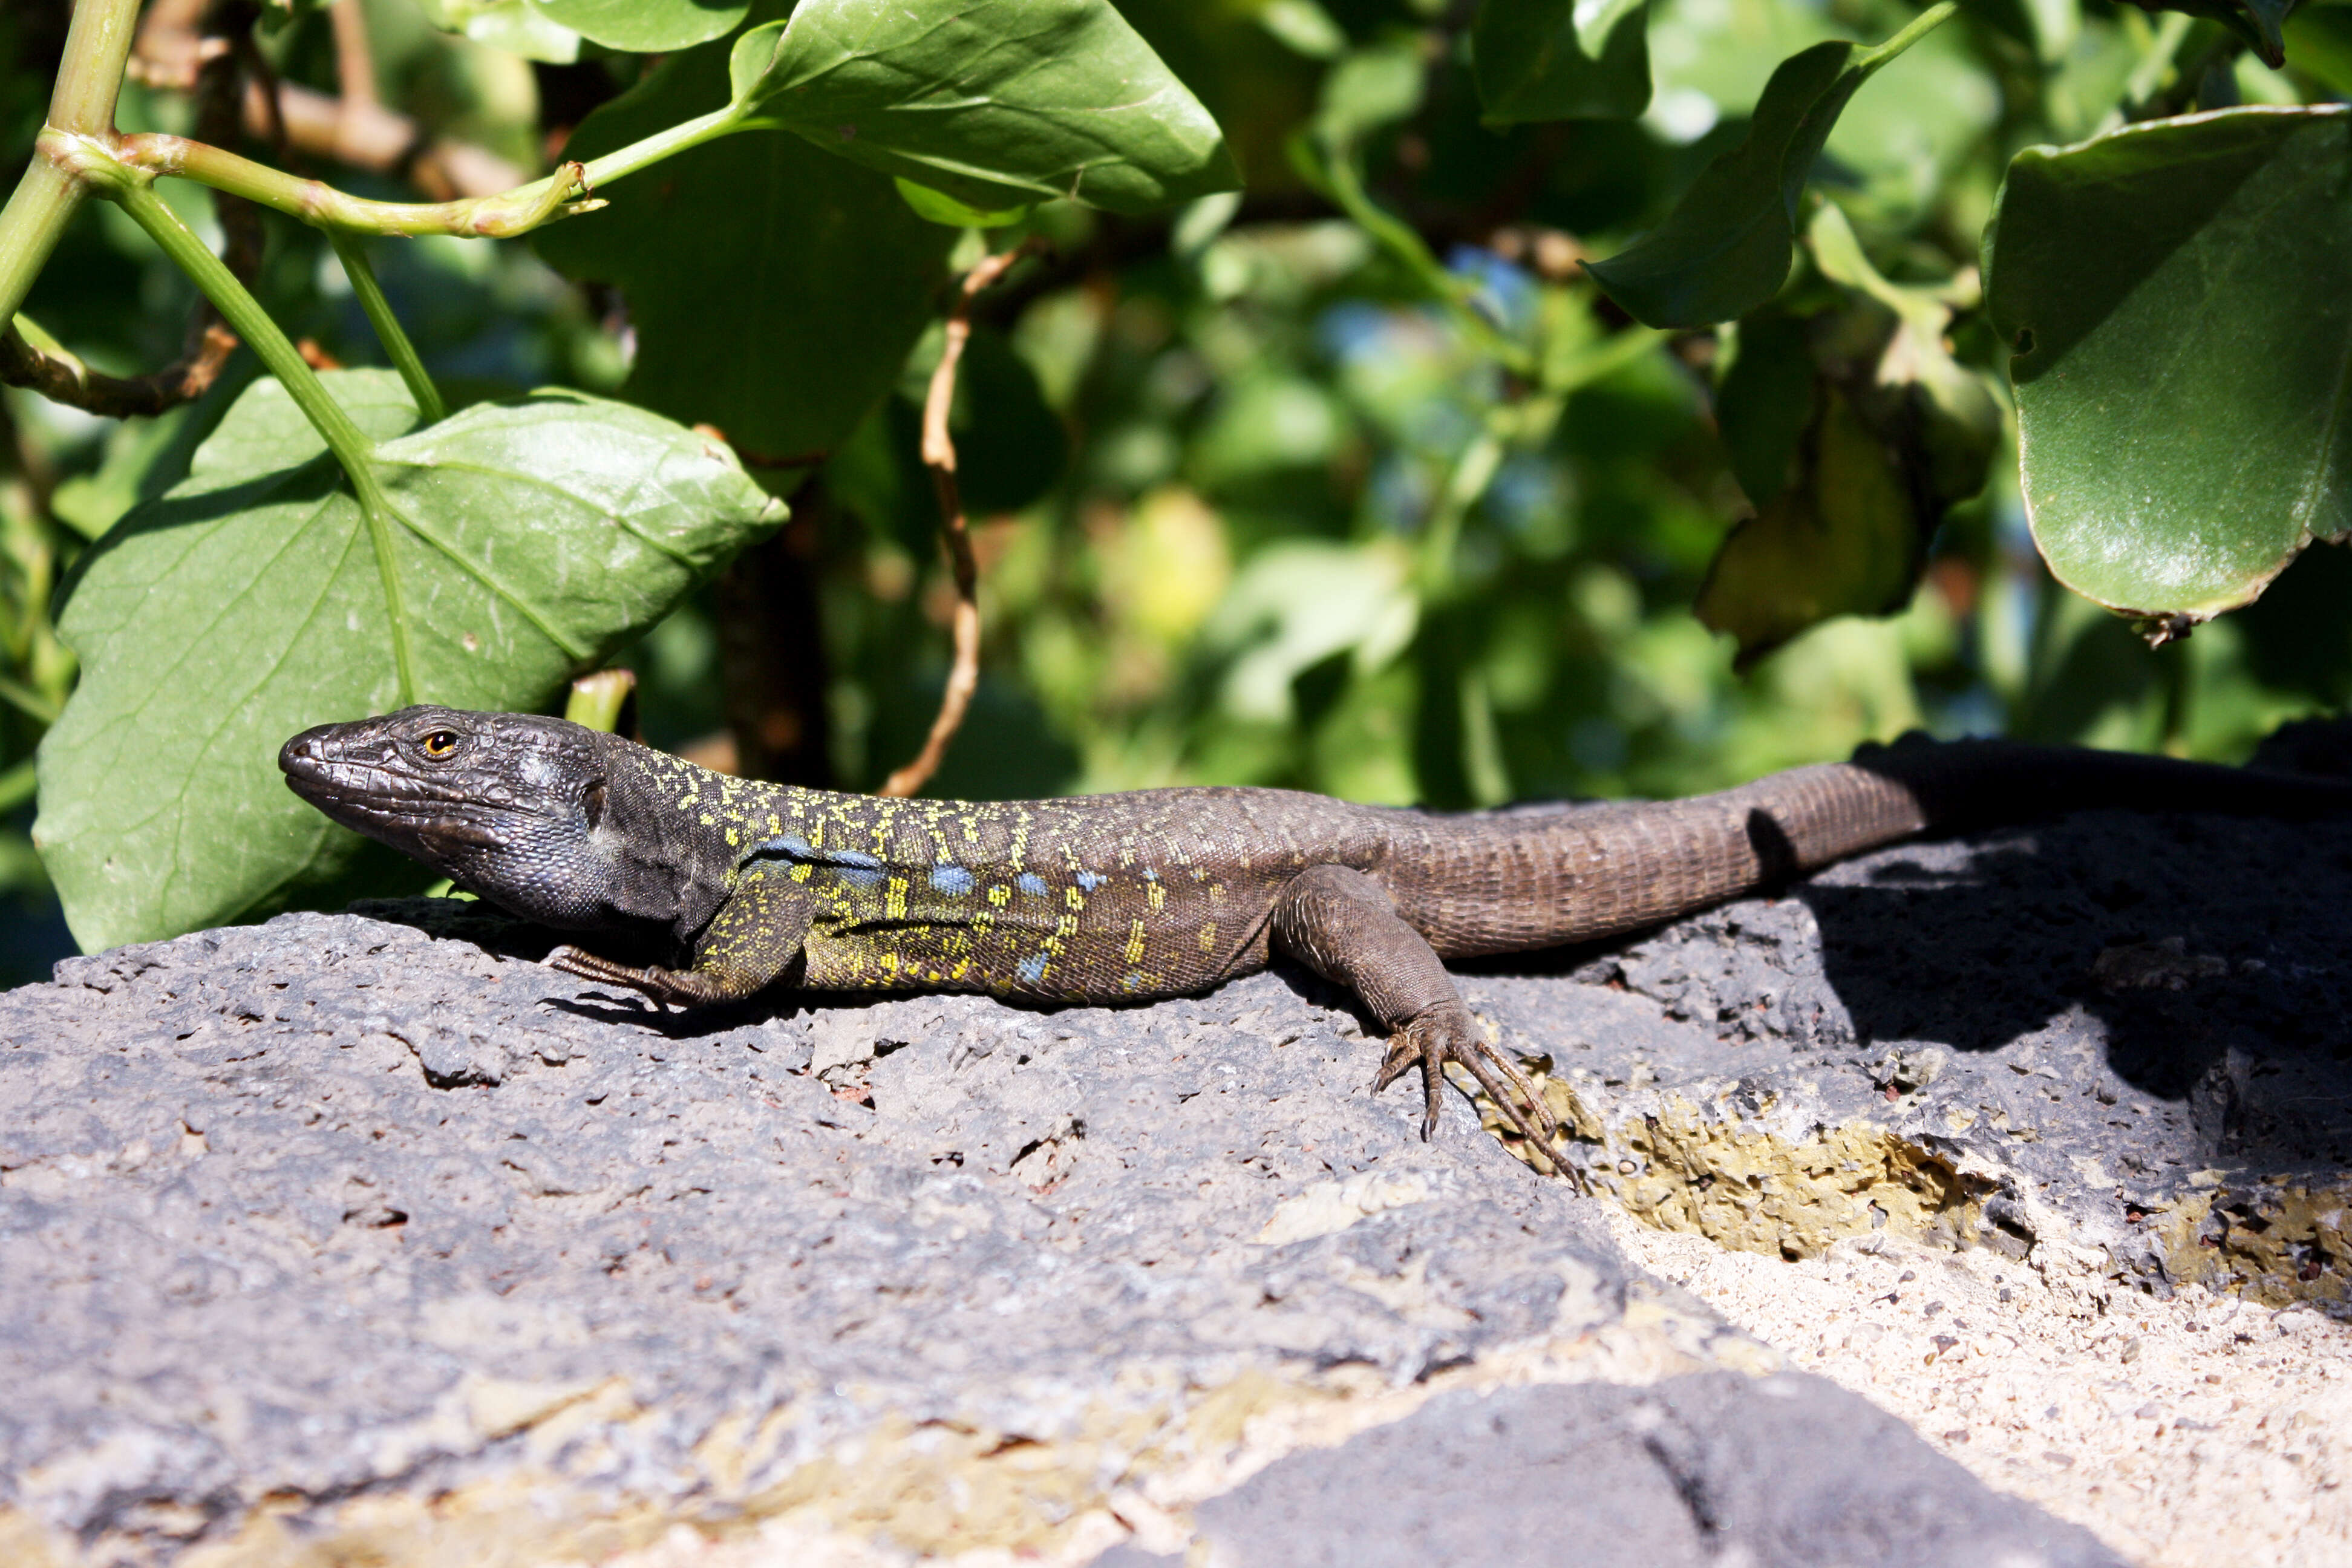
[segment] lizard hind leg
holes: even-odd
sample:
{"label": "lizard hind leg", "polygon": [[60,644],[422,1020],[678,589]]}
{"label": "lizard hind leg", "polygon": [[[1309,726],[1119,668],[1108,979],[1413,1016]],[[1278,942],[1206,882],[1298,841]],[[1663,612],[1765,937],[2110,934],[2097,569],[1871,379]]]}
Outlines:
{"label": "lizard hind leg", "polygon": [[1550,1155],[1558,1123],[1522,1070],[1490,1046],[1429,942],[1399,915],[1385,889],[1370,877],[1349,868],[1325,864],[1301,872],[1278,896],[1272,912],[1272,934],[1277,946],[1325,977],[1350,987],[1391,1035],[1391,1047],[1372,1087],[1377,1093],[1417,1064],[1423,1071],[1424,1098],[1423,1139],[1433,1137],[1443,1103],[1446,1063],[1457,1062],[1469,1072],[1512,1126],[1558,1174],[1561,1167]]}

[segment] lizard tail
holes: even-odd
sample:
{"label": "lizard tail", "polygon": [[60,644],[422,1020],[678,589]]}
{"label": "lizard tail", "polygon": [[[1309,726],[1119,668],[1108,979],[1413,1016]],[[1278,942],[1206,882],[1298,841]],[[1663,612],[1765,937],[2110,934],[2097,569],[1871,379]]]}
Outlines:
{"label": "lizard tail", "polygon": [[1853,762],[1797,768],[1729,790],[1688,799],[1423,819],[1409,843],[1400,835],[1391,879],[1409,918],[1445,956],[1521,951],[1620,935],[1776,885],[1853,855],[1921,834],[2025,821],[2086,808],[2219,812],[2298,817],[2352,810],[2352,783],[2137,755],[1990,741],[1868,748]]}

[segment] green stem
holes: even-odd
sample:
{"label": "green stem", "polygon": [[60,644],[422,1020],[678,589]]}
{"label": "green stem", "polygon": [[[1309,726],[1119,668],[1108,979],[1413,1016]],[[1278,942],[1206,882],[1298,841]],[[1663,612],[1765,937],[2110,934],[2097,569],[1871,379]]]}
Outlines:
{"label": "green stem", "polygon": [[370,462],[374,446],[334,401],[290,341],[230,270],[144,182],[134,178],[105,190],[209,299],[230,326],[280,382],[363,494],[377,488]]}
{"label": "green stem", "polygon": [[584,209],[585,184],[577,163],[567,164],[554,175],[494,195],[434,204],[385,203],[353,197],[321,182],[299,177],[204,142],[162,134],[137,134],[116,138],[109,152],[120,163],[150,174],[184,177],[269,207],[324,229],[404,236],[443,234],[472,237],[509,237],[532,228],[562,212]]}
{"label": "green stem", "polygon": [[30,718],[45,726],[56,724],[61,710],[59,705],[28,685],[5,676],[0,676],[0,698]]}
{"label": "green stem", "polygon": [[616,731],[622,713],[636,684],[634,671],[625,668],[612,668],[576,679],[572,684],[563,717],[567,720],[603,732]]}
{"label": "green stem", "polygon": [[446,416],[447,408],[409,338],[405,334],[373,272],[362,237],[336,228],[326,233],[373,328],[407,387],[424,425],[436,424]]}
{"label": "green stem", "polygon": [[[123,69],[135,28],[139,0],[79,0],[73,14],[49,107],[48,124],[65,130],[97,134],[110,133]],[[85,192],[71,172],[36,155],[0,216],[0,324],[13,320]]]}
{"label": "green stem", "polygon": [[2126,82],[2123,102],[2134,108],[2148,101],[2157,92],[2168,72],[2171,70],[2179,49],[2189,35],[2194,18],[2184,13],[2169,12],[2158,26],[2152,42]]}
{"label": "green stem", "polygon": [[37,782],[36,775],[37,759],[27,757],[0,774],[0,814],[10,813],[33,798]]}
{"label": "green stem", "polygon": [[1414,229],[1373,201],[1364,189],[1351,153],[1323,146],[1309,153],[1318,182],[1337,205],[1412,273],[1426,292],[1442,306],[1478,347],[1513,373],[1524,376],[1532,373],[1533,359],[1522,346],[1510,341],[1466,302],[1463,282],[1438,261]]}
{"label": "green stem", "polygon": [[5,208],[0,210],[0,322],[13,321],[85,192],[79,180],[46,159],[36,157],[28,165]]}
{"label": "green stem", "polygon": [[1458,457],[1434,505],[1423,541],[1419,571],[1425,596],[1441,596],[1451,584],[1453,560],[1462,527],[1468,512],[1490,485],[1506,451],[1502,425],[1513,411],[1506,406],[1490,411],[1486,422]]}
{"label": "green stem", "polygon": [[1865,79],[1903,53],[1915,43],[1941,26],[1959,10],[1959,0],[1938,0],[1884,42],[1853,57],[1851,68],[1858,70]]}
{"label": "green stem", "polygon": [[156,196],[146,175],[114,163],[103,177],[102,193],[117,203],[199,287],[231,327],[278,379],[336,458],[350,480],[368,528],[386,600],[386,612],[393,637],[399,706],[415,701],[417,688],[403,598],[393,551],[392,509],[373,465],[374,445],[335,401],[279,327],[221,260]]}
{"label": "green stem", "polygon": [[77,0],[50,103],[47,124],[59,130],[88,134],[110,132],[124,68],[134,35],[140,0]]}
{"label": "green stem", "polygon": [[750,127],[729,107],[689,120],[587,163],[567,163],[554,174],[490,196],[433,204],[384,203],[354,197],[320,181],[303,179],[206,143],[161,133],[119,137],[110,151],[121,163],[152,174],[184,177],[244,197],[331,232],[405,236],[451,235],[467,237],[512,237],[560,216],[589,211],[600,204],[593,190],[709,140]]}
{"label": "green stem", "polygon": [[732,104],[679,123],[588,163],[584,168],[585,182],[592,190],[702,143],[739,131],[765,128],[755,120],[740,118]]}

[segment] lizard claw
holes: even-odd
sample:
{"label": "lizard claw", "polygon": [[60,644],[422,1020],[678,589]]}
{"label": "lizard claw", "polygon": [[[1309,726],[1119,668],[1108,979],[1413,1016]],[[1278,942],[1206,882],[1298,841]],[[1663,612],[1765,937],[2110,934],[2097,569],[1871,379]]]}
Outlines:
{"label": "lizard claw", "polygon": [[635,991],[648,997],[659,1012],[665,1004],[676,999],[665,972],[637,969],[567,944],[551,950],[543,962],[551,968],[576,977]]}
{"label": "lizard claw", "polygon": [[1481,1028],[1466,1008],[1457,1004],[1422,1014],[1395,1034],[1372,1086],[1373,1093],[1381,1092],[1415,1064],[1423,1068],[1425,1107],[1422,1132],[1424,1141],[1433,1138],[1442,1107],[1445,1063],[1455,1061],[1465,1068],[1531,1149],[1538,1150],[1555,1175],[1563,1170],[1552,1154],[1552,1141],[1559,1128],[1541,1096],[1518,1066],[1489,1046]]}

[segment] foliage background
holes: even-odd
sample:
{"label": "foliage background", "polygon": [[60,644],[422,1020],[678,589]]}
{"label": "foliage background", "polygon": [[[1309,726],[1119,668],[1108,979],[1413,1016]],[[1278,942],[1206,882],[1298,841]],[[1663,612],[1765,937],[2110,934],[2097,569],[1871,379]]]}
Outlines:
{"label": "foliage background", "polygon": [[[2312,550],[2257,605],[2159,651],[2048,580],[2024,531],[2012,449],[1996,455],[1985,493],[1948,514],[1906,611],[1824,623],[1744,669],[1691,608],[1726,529],[1749,510],[1716,421],[1717,374],[1733,346],[1713,332],[1666,337],[1573,393],[1546,438],[1508,450],[1435,576],[1423,550],[1455,461],[1518,386],[1402,262],[1302,177],[1291,148],[1303,127],[1358,126],[1370,190],[1416,229],[1507,339],[1606,334],[1624,322],[1574,268],[1655,224],[1706,160],[1732,142],[1774,62],[1819,37],[1883,38],[1911,14],[1882,0],[1656,0],[1650,26],[1654,93],[1641,119],[1486,128],[1464,56],[1468,11],[1432,0],[1122,0],[1119,8],[1217,116],[1244,168],[1245,194],[1150,220],[1049,205],[1026,222],[1054,247],[981,302],[957,430],[979,536],[985,648],[980,697],[931,793],[991,798],[1209,782],[1293,785],[1368,801],[1465,806],[1521,798],[1702,791],[1923,726],[2237,759],[2280,721],[2343,702],[2352,683],[2344,552]],[[857,429],[825,452],[745,452],[797,513],[774,552],[686,605],[632,651],[646,738],[711,757],[730,748],[729,680],[785,684],[732,705],[767,712],[772,773],[866,789],[918,748],[946,671],[951,595],[914,439],[934,329]],[[1964,276],[2010,155],[2093,132],[2156,44],[2147,16],[2093,0],[1977,7],[1890,66],[1853,100],[1816,176],[1890,277],[1929,284]],[[244,353],[205,400],[152,421],[104,422],[7,388],[0,452],[0,981],[34,979],[70,946],[29,842],[29,755],[73,674],[48,621],[55,584],[132,501],[164,490],[255,367]],[[614,208],[509,244],[436,238],[376,244],[378,273],[432,372],[458,400],[551,384],[661,402],[639,332],[656,295],[693,268],[691,234],[642,239],[624,287],[568,281],[586,225],[615,224],[656,174],[614,187]],[[641,56],[540,64],[436,28],[415,0],[365,0],[378,95],[441,136],[543,170],[586,116],[637,79]],[[171,359],[194,305],[193,289],[111,205],[88,203],[26,309],[91,364],[129,374]],[[2205,22],[2151,79],[2164,108],[2326,100],[2352,84],[2352,28],[2324,6],[2290,25],[2289,68],[2271,71]],[[334,258],[316,231],[271,218],[257,294],[288,331],[347,365],[384,362]],[[805,362],[855,301],[697,275],[689,322],[759,366]],[[0,16],[0,141],[15,171],[37,131],[67,16],[58,0],[18,0]],[[284,79],[334,92],[337,63],[325,16],[312,14],[265,40]],[[121,129],[186,130],[185,96],[131,85]],[[362,195],[412,197],[395,177],[322,165],[311,171]],[[1998,345],[1967,312],[1953,332],[1963,361],[1997,370]],[[171,181],[167,199],[216,241],[207,193]],[[730,662],[728,642],[763,631],[783,655]],[[910,247],[952,241],[910,223]]]}

